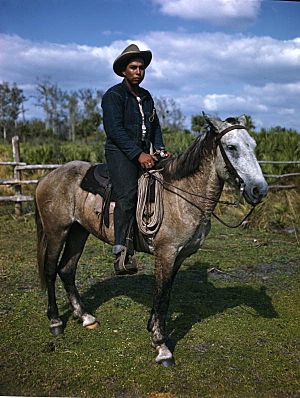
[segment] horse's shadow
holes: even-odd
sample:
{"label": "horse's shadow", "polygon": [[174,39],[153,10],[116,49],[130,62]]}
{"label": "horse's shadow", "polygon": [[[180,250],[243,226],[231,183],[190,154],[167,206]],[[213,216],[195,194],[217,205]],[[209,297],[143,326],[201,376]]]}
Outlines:
{"label": "horse's shadow", "polygon": [[[215,287],[213,282],[209,280],[207,269],[211,267],[211,264],[195,263],[195,264],[179,272],[174,283],[170,304],[167,328],[170,338],[169,345],[172,350],[176,345],[190,330],[194,324],[212,316],[216,314],[224,312],[226,309],[241,306],[253,316],[260,316],[268,318],[273,318],[279,316],[272,304],[272,300],[263,285],[259,290],[248,285],[237,285],[235,280],[234,286],[224,287]],[[112,277],[96,283],[91,286],[82,296],[83,301],[86,309],[89,313],[94,313],[103,304],[113,298],[120,296],[125,296],[129,297],[136,302],[143,304],[151,309],[154,283],[154,275],[138,274],[137,275],[128,277]],[[63,316],[65,323],[71,314],[68,310]],[[255,312],[252,311],[244,307],[251,307]]]}

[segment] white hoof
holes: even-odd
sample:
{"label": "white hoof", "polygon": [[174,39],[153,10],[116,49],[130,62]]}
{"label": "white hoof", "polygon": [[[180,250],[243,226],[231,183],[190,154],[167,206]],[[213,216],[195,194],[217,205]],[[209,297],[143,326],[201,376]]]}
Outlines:
{"label": "white hoof", "polygon": [[165,344],[163,344],[161,345],[156,347],[156,349],[158,352],[158,354],[156,358],[156,362],[165,366],[170,366],[171,362],[174,362],[173,356],[171,352]]}
{"label": "white hoof", "polygon": [[89,314],[84,314],[82,317],[83,322],[83,326],[86,327],[90,326],[94,324],[97,324],[97,322],[96,318]]}

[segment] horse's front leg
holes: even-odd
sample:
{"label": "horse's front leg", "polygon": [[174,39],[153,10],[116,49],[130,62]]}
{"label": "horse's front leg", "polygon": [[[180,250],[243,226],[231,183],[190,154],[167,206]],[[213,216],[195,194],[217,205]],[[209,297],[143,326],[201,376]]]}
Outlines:
{"label": "horse's front leg", "polygon": [[172,352],[169,349],[166,343],[167,339],[166,328],[166,319],[169,306],[170,296],[174,278],[179,267],[174,258],[163,255],[157,255],[155,262],[155,286],[152,311],[148,324],[148,329],[152,334],[152,344],[157,351],[158,354],[156,358],[156,362],[166,367],[174,364],[174,360]]}

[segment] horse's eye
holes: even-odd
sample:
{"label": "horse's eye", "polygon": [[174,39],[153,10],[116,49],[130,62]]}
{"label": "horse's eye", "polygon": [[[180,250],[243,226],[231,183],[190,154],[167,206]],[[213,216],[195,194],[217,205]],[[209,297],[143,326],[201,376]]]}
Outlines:
{"label": "horse's eye", "polygon": [[238,148],[234,145],[227,145],[227,149],[231,151],[236,151],[237,149]]}

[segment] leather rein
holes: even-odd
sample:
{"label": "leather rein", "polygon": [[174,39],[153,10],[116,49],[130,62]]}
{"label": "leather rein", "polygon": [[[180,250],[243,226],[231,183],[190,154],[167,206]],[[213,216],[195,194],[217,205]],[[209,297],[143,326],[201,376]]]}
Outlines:
{"label": "leather rein", "polygon": [[[221,138],[226,134],[231,131],[237,129],[245,129],[245,127],[241,125],[233,125],[228,127],[221,131],[216,140],[217,144],[219,147],[228,172],[232,176],[240,191],[240,196],[244,194],[245,185],[244,181],[239,175],[229,159],[221,142]],[[232,202],[216,200],[203,196],[199,194],[189,192],[170,183],[161,180],[152,175],[152,179],[153,178],[157,180],[169,191],[176,194],[197,208],[202,211],[202,209],[190,200],[185,197],[182,193],[186,193],[192,196],[198,197],[217,203],[221,203],[221,204],[237,206],[241,202],[237,201]],[[227,227],[232,228],[236,228],[242,225],[250,216],[254,210],[255,206],[252,206],[251,210],[248,213],[238,224],[232,225],[228,224],[221,219],[213,212],[212,215],[221,223]],[[178,191],[176,192],[169,188],[174,188]],[[181,193],[178,193],[179,190]]]}

